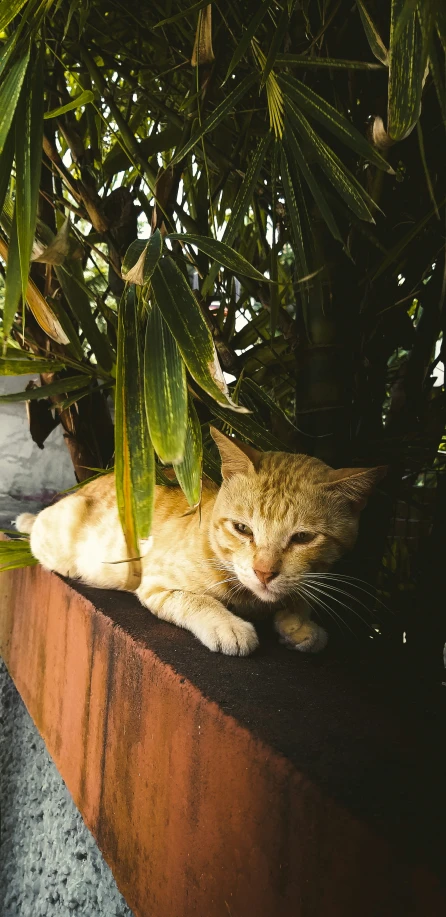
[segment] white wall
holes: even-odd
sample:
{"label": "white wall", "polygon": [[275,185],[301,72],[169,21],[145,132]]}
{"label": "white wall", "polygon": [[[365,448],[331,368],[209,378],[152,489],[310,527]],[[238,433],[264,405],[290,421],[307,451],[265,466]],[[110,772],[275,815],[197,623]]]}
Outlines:
{"label": "white wall", "polygon": [[[46,441],[42,450],[32,441],[28,427],[25,402],[0,404],[0,514],[3,519],[25,504],[37,508],[49,502],[54,494],[72,486],[75,482],[73,467],[62,436],[62,429],[60,425],[52,432]],[[0,377],[0,394],[24,390],[28,382],[34,376]]]}

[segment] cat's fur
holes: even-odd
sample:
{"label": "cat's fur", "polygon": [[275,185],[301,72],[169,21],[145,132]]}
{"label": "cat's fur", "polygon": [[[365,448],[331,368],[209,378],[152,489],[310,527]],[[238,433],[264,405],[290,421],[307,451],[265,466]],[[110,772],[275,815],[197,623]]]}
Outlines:
{"label": "cat's fur", "polygon": [[[141,547],[142,563],[115,563],[129,557],[118,516],[113,474],[103,476],[35,516],[24,514],[15,522],[19,531],[31,532],[31,551],[44,567],[94,586],[135,591],[141,602],[160,618],[190,630],[208,649],[234,655],[247,655],[259,645],[254,625],[245,619],[272,613],[282,641],[295,650],[317,652],[326,645],[326,632],[310,618],[309,609],[296,593],[304,573],[325,571],[353,546],[357,536],[359,513],[376,481],[385,473],[385,469],[343,469],[336,471],[311,456],[261,452],[212,430],[221,454],[223,483],[221,489],[206,479],[203,484],[201,513],[186,514],[187,504],[180,488],[156,487],[154,519],[150,541]],[[303,531],[315,537],[307,543],[292,543],[290,538]],[[234,522],[248,529],[242,533],[234,527]]]}

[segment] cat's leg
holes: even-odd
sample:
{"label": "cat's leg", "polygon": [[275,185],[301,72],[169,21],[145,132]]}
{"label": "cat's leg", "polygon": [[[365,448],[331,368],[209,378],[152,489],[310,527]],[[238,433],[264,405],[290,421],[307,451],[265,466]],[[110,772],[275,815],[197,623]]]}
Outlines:
{"label": "cat's leg", "polygon": [[324,649],[327,643],[328,637],[326,631],[319,625],[315,622],[311,620],[306,610],[304,608],[300,614],[298,610],[282,609],[276,613],[274,620],[274,626],[280,637],[280,642],[287,646],[287,648],[303,652],[316,653]]}
{"label": "cat's leg", "polygon": [[224,605],[211,597],[200,596],[186,591],[176,590],[148,589],[143,583],[136,593],[141,601],[158,617],[190,631],[209,649],[214,652],[221,652],[228,655],[246,656],[258,647],[258,637],[253,625],[239,618],[226,609]]}

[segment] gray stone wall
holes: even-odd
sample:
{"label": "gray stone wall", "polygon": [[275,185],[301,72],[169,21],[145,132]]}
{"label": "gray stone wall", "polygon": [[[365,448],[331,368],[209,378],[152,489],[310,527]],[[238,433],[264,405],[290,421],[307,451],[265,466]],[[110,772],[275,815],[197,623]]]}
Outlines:
{"label": "gray stone wall", "polygon": [[76,807],[4,666],[0,659],[0,917],[122,917],[132,917],[132,913],[118,890],[111,872]]}
{"label": "gray stone wall", "polygon": [[[40,508],[48,503],[55,494],[75,484],[73,467],[62,437],[62,428],[59,426],[49,435],[42,450],[33,442],[29,433],[25,402],[0,404],[0,514],[3,524],[24,508],[24,503],[31,510]],[[0,377],[0,394],[24,390],[31,376],[22,376],[16,378]]]}
{"label": "gray stone wall", "polygon": [[[133,917],[119,892],[109,869],[74,804],[1,660],[0,662],[0,917],[67,917]],[[0,404],[0,525],[6,527],[23,509],[36,510],[49,503],[54,495],[75,484],[73,468],[63,440],[61,427],[55,428],[41,451],[29,436],[25,403]],[[24,390],[30,376],[15,378],[0,378],[0,393]]]}

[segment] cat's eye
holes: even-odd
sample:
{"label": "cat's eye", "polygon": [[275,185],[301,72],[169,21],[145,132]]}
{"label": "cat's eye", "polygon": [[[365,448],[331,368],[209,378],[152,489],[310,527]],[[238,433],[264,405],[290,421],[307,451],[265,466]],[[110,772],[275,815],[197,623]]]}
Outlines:
{"label": "cat's eye", "polygon": [[296,533],[290,538],[290,543],[300,545],[308,544],[315,539],[316,535],[313,533],[305,531],[301,531]]}
{"label": "cat's eye", "polygon": [[251,537],[253,533],[251,528],[243,523],[233,522],[233,525],[236,530],[237,531],[242,534],[246,536]]}

